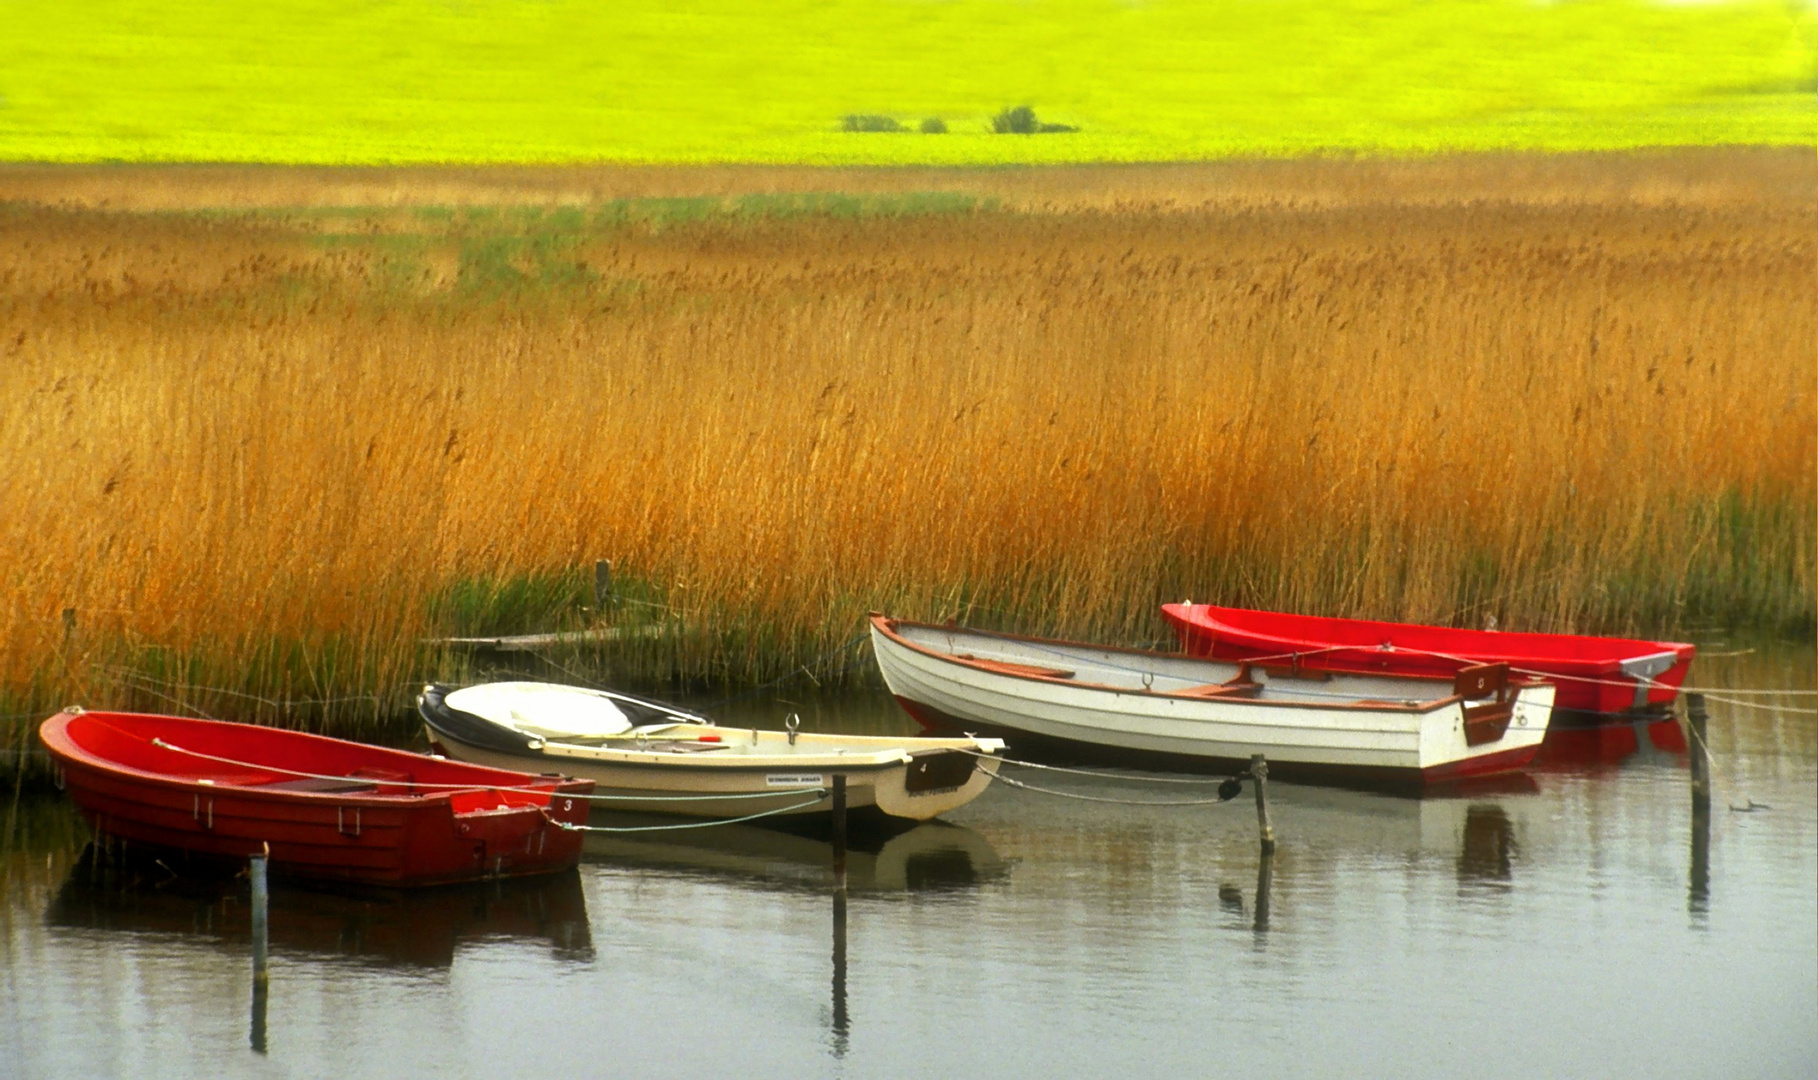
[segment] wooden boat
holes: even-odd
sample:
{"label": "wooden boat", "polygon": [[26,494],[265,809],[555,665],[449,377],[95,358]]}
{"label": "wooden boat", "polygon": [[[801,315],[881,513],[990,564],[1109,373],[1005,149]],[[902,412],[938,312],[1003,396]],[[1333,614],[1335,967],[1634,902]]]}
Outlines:
{"label": "wooden boat", "polygon": [[848,810],[872,809],[893,817],[924,821],[964,805],[979,795],[995,776],[1001,740],[986,738],[893,738],[722,727],[689,712],[614,692],[535,682],[500,682],[453,689],[431,684],[418,697],[419,710],[434,744],[452,758],[498,767],[547,769],[596,781],[602,810],[726,819],[823,814],[831,810],[831,778],[845,776]]}
{"label": "wooden boat", "polygon": [[592,783],[485,768],[320,736],[245,724],[72,708],[47,719],[38,731],[75,803],[100,836],[238,861],[268,849],[274,873],[387,886],[413,886],[550,872],[577,864],[583,833],[561,827],[586,824]]}
{"label": "wooden boat", "polygon": [[1244,664],[902,621],[872,614],[871,631],[876,660],[890,689],[911,717],[932,730],[958,729],[1002,733],[1020,750],[1026,736],[1058,742],[1094,757],[1228,768],[1243,767],[1254,752],[1266,755],[1272,777],[1415,785],[1436,784],[1523,767],[1536,755],[1549,724],[1554,688],[1543,681],[1510,679],[1505,665],[1473,667],[1449,676],[1395,676]]}
{"label": "wooden boat", "polygon": [[1588,714],[1668,709],[1685,679],[1696,648],[1691,644],[1556,634],[1502,632],[1299,615],[1199,604],[1163,604],[1162,610],[1188,654],[1228,660],[1268,658],[1312,668],[1368,670],[1397,674],[1448,675],[1473,664],[1506,663],[1514,674],[1548,679],[1558,684],[1555,708]]}

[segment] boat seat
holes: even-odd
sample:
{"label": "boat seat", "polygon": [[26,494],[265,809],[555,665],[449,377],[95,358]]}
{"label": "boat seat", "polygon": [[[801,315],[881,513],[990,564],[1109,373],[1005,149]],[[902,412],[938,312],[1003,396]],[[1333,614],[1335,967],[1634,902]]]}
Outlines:
{"label": "boat seat", "polygon": [[1177,695],[1207,698],[1233,698],[1248,699],[1257,697],[1263,687],[1260,683],[1251,682],[1236,684],[1220,683],[1195,686],[1169,692]]}
{"label": "boat seat", "polygon": [[1186,696],[1252,699],[1258,696],[1263,686],[1252,678],[1250,665],[1246,663],[1240,665],[1238,673],[1232,678],[1222,683],[1201,685],[1174,692]]}
{"label": "boat seat", "polygon": [[354,779],[304,777],[253,785],[262,789],[294,792],[343,794],[376,792],[378,787],[375,783]]}
{"label": "boat seat", "polygon": [[970,654],[956,654],[958,659],[965,661],[969,664],[992,672],[1017,676],[1023,676],[1070,679],[1075,676],[1075,672],[1071,670],[1047,667],[981,658]]}

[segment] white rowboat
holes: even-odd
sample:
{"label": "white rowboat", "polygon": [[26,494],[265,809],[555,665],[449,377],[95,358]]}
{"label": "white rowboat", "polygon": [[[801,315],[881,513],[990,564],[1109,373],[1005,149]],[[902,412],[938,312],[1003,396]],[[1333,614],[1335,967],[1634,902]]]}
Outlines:
{"label": "white rowboat", "polygon": [[924,821],[967,804],[984,790],[996,774],[1001,739],[857,736],[724,727],[679,709],[613,692],[534,682],[503,682],[452,690],[432,684],[419,695],[418,710],[438,751],[458,760],[595,780],[596,810],[731,819],[753,816],[802,816],[830,812],[832,777],[845,776],[848,810],[875,809],[891,817]]}
{"label": "white rowboat", "polygon": [[1243,767],[1254,753],[1266,755],[1272,777],[1426,786],[1524,767],[1539,750],[1551,717],[1554,685],[1543,681],[1509,679],[1506,664],[1468,668],[1453,677],[1414,677],[1324,670],[1200,659],[1173,654],[1025,637],[892,619],[874,613],[870,619],[875,658],[894,696],[909,715],[928,729],[1002,733],[1018,748],[1047,741],[1106,757],[1164,760],[1201,767]]}

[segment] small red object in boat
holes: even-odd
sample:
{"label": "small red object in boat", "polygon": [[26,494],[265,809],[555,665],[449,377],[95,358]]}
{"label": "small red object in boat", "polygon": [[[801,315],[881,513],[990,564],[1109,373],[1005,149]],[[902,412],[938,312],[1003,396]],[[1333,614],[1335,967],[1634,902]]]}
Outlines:
{"label": "small red object in boat", "polygon": [[1500,632],[1314,616],[1185,603],[1162,605],[1162,611],[1188,654],[1226,660],[1254,660],[1284,667],[1383,672],[1395,674],[1449,674],[1471,665],[1506,662],[1516,674],[1549,678],[1558,684],[1554,709],[1596,713],[1664,710],[1676,697],[1697,648],[1690,644],[1561,634]]}
{"label": "small red object in boat", "polygon": [[705,743],[717,743],[722,741],[721,736],[715,735],[704,735],[699,737],[697,741]]}
{"label": "small red object in boat", "polygon": [[71,709],[47,718],[38,731],[75,803],[98,833],[144,844],[237,860],[268,849],[274,871],[291,875],[391,886],[413,886],[549,872],[569,868],[578,861],[583,832],[565,827],[585,825],[593,782],[482,767],[331,738],[259,726],[156,715]]}

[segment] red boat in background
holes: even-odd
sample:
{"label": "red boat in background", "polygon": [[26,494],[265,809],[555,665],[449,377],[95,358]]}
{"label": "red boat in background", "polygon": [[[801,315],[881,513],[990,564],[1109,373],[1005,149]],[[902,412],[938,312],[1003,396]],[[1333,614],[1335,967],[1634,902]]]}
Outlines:
{"label": "red boat in background", "polygon": [[574,828],[586,823],[594,783],[483,767],[314,735],[252,725],[133,713],[68,709],[47,719],[38,731],[73,799],[98,834],[212,857],[240,860],[268,850],[274,873],[386,886],[415,886],[552,872],[576,865],[584,833]]}
{"label": "red boat in background", "polygon": [[1451,674],[1465,666],[1506,662],[1514,673],[1556,681],[1555,710],[1609,714],[1666,711],[1687,676],[1695,645],[1573,635],[1457,629],[1411,624],[1289,614],[1201,604],[1165,604],[1161,607],[1187,654],[1226,660],[1264,660],[1306,668],[1414,674]]}

